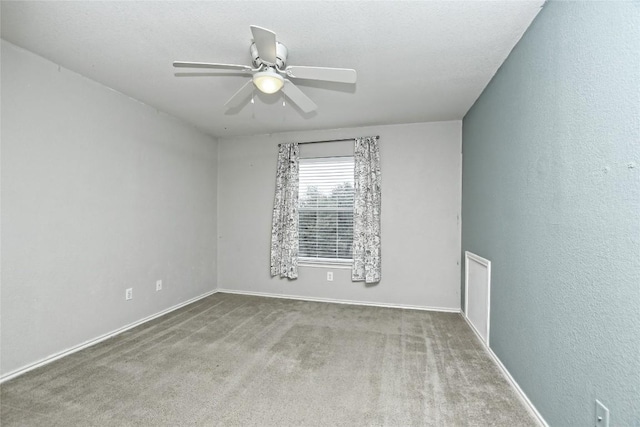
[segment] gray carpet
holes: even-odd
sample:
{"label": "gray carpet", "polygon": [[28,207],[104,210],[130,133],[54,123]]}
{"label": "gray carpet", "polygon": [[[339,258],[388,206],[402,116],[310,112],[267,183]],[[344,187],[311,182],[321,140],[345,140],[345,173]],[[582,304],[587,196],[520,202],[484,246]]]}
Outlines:
{"label": "gray carpet", "polygon": [[1,426],[171,426],[188,425],[211,426],[413,426],[536,426],[534,421],[459,315],[455,314],[310,302],[224,294],[216,294],[101,343],[1,384]]}

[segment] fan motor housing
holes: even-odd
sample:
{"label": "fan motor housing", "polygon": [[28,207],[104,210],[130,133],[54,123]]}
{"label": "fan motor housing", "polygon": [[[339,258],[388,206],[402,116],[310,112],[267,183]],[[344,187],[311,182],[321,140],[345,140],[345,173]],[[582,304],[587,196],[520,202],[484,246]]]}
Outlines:
{"label": "fan motor housing", "polygon": [[282,69],[285,67],[287,58],[288,51],[285,45],[279,42],[276,42],[276,64],[272,64],[264,61],[260,57],[257,49],[255,43],[251,43],[250,50],[253,65],[257,68],[262,65],[271,66],[275,65],[277,68]]}

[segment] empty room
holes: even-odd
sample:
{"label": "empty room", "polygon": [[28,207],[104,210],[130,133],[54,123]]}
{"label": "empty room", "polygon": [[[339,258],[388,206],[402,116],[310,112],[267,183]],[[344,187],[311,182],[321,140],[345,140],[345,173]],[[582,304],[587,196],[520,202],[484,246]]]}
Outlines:
{"label": "empty room", "polygon": [[640,1],[510,0],[496,1],[0,1],[0,425],[5,426],[519,426],[586,427],[640,426]]}

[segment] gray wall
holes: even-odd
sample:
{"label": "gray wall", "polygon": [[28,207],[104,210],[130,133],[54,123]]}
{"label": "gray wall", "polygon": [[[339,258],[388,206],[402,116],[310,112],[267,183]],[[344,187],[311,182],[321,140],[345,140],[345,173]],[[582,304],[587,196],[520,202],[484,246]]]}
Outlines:
{"label": "gray wall", "polygon": [[[460,230],[457,219],[460,207],[461,165],[461,121],[445,122],[278,134],[219,140],[219,241],[219,288],[296,296],[459,309],[460,294],[459,285]],[[278,143],[320,140],[380,134],[382,181],[382,281],[374,287],[350,281],[350,269],[301,267],[298,279],[293,281],[269,277],[269,251]],[[314,144],[301,146],[301,156],[323,156],[353,152],[353,141],[341,144]],[[334,271],[334,282],[326,281],[326,271]]]}
{"label": "gray wall", "polygon": [[[1,46],[2,130],[1,194],[2,198],[1,373],[7,373],[214,289],[216,277],[216,226],[217,146],[214,140],[171,117],[3,41]],[[134,300],[124,301],[126,287],[134,287]],[[155,293],[156,279],[163,279],[164,290]]]}
{"label": "gray wall", "polygon": [[611,411],[611,426],[640,425],[640,2],[548,2],[463,121],[463,248],[492,260],[491,346],[550,425],[557,426],[594,426],[594,399],[600,399]]}

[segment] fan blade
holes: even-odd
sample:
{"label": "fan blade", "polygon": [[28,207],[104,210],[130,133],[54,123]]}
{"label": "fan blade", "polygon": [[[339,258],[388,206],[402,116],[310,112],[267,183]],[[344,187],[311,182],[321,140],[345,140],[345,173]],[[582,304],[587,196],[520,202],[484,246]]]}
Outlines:
{"label": "fan blade", "polygon": [[290,66],[285,69],[286,75],[292,78],[316,80],[333,82],[348,83],[356,83],[357,74],[355,70],[351,69],[301,66]]}
{"label": "fan blade", "polygon": [[305,113],[309,113],[317,109],[317,105],[308,97],[296,86],[292,82],[285,78],[284,94]]}
{"label": "fan blade", "polygon": [[238,70],[250,72],[252,70],[251,66],[230,64],[212,63],[193,62],[189,62],[175,61],[172,65],[177,68],[197,68],[220,69]]}
{"label": "fan blade", "polygon": [[256,26],[250,26],[253,36],[254,42],[260,58],[264,61],[272,65],[276,63],[276,34],[268,29]]}
{"label": "fan blade", "polygon": [[236,108],[242,105],[246,100],[253,92],[253,82],[251,79],[241,87],[224,105],[229,109]]}

